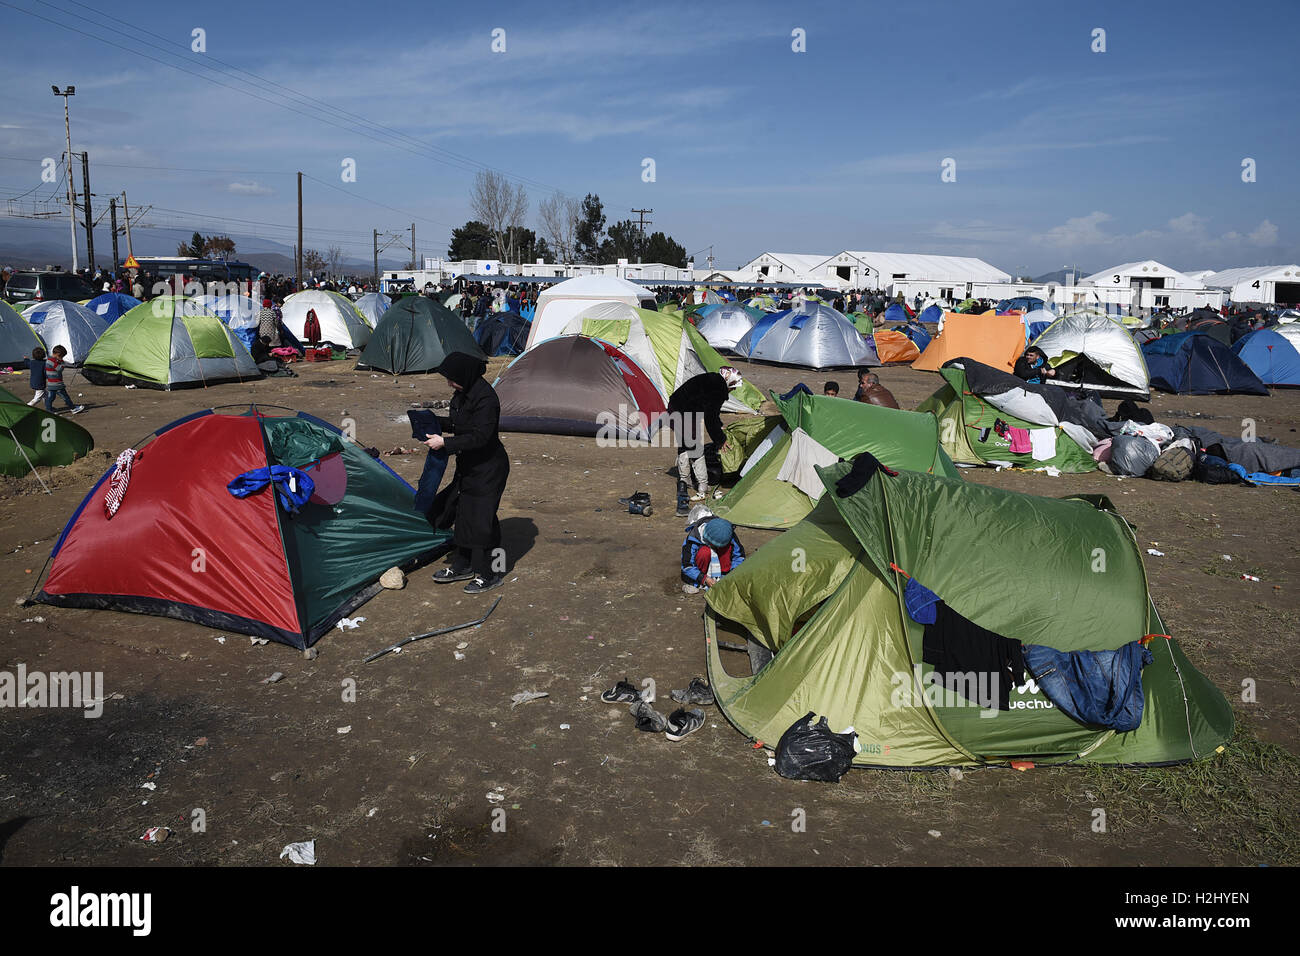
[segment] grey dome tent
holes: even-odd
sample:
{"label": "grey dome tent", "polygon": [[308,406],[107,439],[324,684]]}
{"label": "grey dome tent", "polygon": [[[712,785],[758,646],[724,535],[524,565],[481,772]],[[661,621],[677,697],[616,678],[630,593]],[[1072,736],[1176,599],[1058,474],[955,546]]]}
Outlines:
{"label": "grey dome tent", "polygon": [[409,296],[403,298],[385,311],[358,360],[357,368],[381,370],[395,375],[428,372],[437,369],[449,353],[460,352],[487,359],[461,319],[442,305],[425,296]]}
{"label": "grey dome tent", "polygon": [[760,318],[736,345],[735,352],[753,360],[817,369],[880,364],[852,322],[847,317],[826,305],[813,303],[799,309]]}
{"label": "grey dome tent", "polygon": [[74,365],[80,364],[98,339],[109,327],[108,321],[100,315],[77,303],[63,300],[55,300],[41,303],[26,313],[25,319],[41,338],[47,350],[51,350],[57,345],[62,345],[67,352],[66,361]]}
{"label": "grey dome tent", "polygon": [[42,345],[36,334],[20,314],[6,303],[0,300],[0,365],[24,367],[29,359],[33,350]]}
{"label": "grey dome tent", "polygon": [[697,329],[710,345],[719,350],[733,350],[739,341],[755,324],[755,317],[741,305],[734,303],[726,303],[712,308],[710,312],[697,322]]}
{"label": "grey dome tent", "polygon": [[391,299],[386,295],[376,292],[372,292],[360,296],[354,303],[355,307],[372,326],[377,326],[384,313],[393,304]]}

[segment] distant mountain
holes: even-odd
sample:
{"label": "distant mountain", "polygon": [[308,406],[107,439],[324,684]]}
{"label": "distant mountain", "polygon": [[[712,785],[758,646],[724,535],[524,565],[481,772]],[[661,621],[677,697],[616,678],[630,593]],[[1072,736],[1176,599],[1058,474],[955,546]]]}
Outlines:
{"label": "distant mountain", "polygon": [[[0,218],[0,265],[12,268],[42,268],[50,264],[69,268],[72,262],[66,221],[8,219]],[[293,246],[264,238],[229,234],[236,244],[235,259],[247,262],[268,273],[292,273],[294,269]],[[191,239],[193,230],[133,227],[132,245],[136,254],[146,256],[174,256],[178,245]],[[112,242],[109,228],[105,225],[95,231],[96,264],[107,267],[112,256]],[[352,258],[343,260],[341,266],[345,271],[368,274],[373,267],[373,261]],[[400,270],[406,261],[380,258],[380,270]],[[78,234],[80,264],[85,267],[84,233],[79,227]],[[118,256],[124,260],[127,254],[125,238],[119,236]]]}
{"label": "distant mountain", "polygon": [[1084,269],[1072,270],[1063,268],[1034,278],[1032,281],[1039,284],[1054,283],[1065,286],[1067,274],[1073,274],[1073,281],[1076,283],[1082,278],[1093,274],[1093,270],[1082,270]]}

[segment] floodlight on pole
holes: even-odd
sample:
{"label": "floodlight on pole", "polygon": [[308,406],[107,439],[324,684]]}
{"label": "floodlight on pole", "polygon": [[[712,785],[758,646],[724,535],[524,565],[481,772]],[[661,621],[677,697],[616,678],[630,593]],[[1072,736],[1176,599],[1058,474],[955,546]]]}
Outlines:
{"label": "floodlight on pole", "polygon": [[65,133],[67,145],[67,151],[65,156],[68,191],[69,221],[72,256],[72,271],[77,273],[79,266],[75,226],[75,194],[73,184],[72,155],[70,135],[70,120],[68,99],[75,94],[75,86],[69,86],[61,91],[56,85],[52,85],[52,91],[57,96],[63,96],[65,103]]}

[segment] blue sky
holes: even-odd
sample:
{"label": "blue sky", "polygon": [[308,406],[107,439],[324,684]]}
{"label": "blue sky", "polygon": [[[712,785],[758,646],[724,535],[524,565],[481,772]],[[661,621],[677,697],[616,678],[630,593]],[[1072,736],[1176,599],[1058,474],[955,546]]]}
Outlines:
{"label": "blue sky", "polygon": [[[8,0],[0,4],[7,44],[0,142],[0,198],[21,194],[39,184],[39,160],[63,151],[62,107],[49,85],[72,85],[73,150],[89,149],[96,193],[126,189],[133,202],[154,205],[151,222],[293,242],[296,169],[306,172],[307,246],[338,244],[359,260],[369,257],[370,228],[397,231],[415,221],[421,254],[443,255],[451,228],[470,218],[467,195],[477,165],[491,166],[524,182],[535,205],[552,190],[602,196],[611,222],[642,206],[702,264],[711,245],[719,268],[732,268],[763,251],[834,253],[845,248],[977,255],[1010,272],[1041,273],[1073,262],[1095,270],[1130,259],[1155,258],[1185,270],[1300,261],[1296,50],[1299,4],[1097,3],[503,4],[232,2],[197,8],[163,3]],[[207,53],[190,52],[194,28],[205,29]],[[1257,182],[1240,179],[1245,156],[1257,161]],[[940,182],[943,159],[956,160],[956,182]],[[344,158],[356,160],[356,183],[339,178]],[[1106,53],[1091,52],[1095,28],[1105,29]],[[807,52],[792,52],[794,29],[805,30]],[[655,182],[641,181],[645,157],[655,159]],[[496,28],[505,30],[505,53],[491,52]],[[287,109],[288,87],[312,99]]]}

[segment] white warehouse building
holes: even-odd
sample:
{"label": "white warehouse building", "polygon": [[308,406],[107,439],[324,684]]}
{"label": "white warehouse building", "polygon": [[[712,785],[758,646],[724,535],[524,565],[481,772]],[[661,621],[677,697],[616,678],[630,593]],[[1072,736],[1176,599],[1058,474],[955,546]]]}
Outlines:
{"label": "white warehouse building", "polygon": [[1280,305],[1295,307],[1300,306],[1300,266],[1293,264],[1227,269],[1208,276],[1203,280],[1207,286],[1225,290],[1232,302],[1247,302]]}

